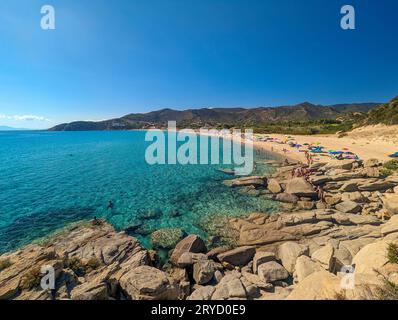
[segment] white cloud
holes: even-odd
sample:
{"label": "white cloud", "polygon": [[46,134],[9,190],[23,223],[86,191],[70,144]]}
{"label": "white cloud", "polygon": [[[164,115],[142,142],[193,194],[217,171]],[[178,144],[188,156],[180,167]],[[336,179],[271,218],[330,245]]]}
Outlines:
{"label": "white cloud", "polygon": [[50,121],[50,120],[46,118],[41,116],[31,115],[13,115],[11,116],[0,114],[0,119],[14,120],[17,121]]}

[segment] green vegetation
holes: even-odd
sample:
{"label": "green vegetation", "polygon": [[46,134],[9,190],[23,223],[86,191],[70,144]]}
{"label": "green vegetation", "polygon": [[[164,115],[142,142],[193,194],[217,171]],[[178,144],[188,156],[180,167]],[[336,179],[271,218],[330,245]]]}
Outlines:
{"label": "green vegetation", "polygon": [[361,123],[364,125],[385,124],[388,125],[394,125],[398,124],[398,96],[388,103],[380,105],[379,107],[375,108],[369,112],[367,118]]}
{"label": "green vegetation", "polygon": [[391,160],[387,162],[382,166],[385,168],[389,170],[395,171],[398,170],[398,160]]}
{"label": "green vegetation", "polygon": [[31,290],[36,288],[39,287],[40,283],[42,278],[41,269],[40,267],[33,267],[22,279],[21,287],[26,290]]}
{"label": "green vegetation", "polygon": [[396,160],[391,160],[387,162],[386,162],[380,170],[380,171],[384,176],[388,176],[392,175],[395,171],[398,171],[398,161]]}
{"label": "green vegetation", "polygon": [[8,259],[2,259],[4,260],[0,260],[0,272],[4,270],[12,265],[11,261]]}
{"label": "green vegetation", "polygon": [[84,265],[81,261],[81,260],[76,257],[65,257],[63,261],[64,267],[67,268],[71,269],[76,275],[81,276],[85,274],[85,270]]}
{"label": "green vegetation", "polygon": [[[377,288],[376,294],[376,298],[380,300],[398,300],[398,284],[389,280],[387,276],[377,272],[377,273],[382,280],[382,284]],[[398,264],[398,245],[391,242],[388,246],[386,255],[390,263],[394,264]]]}
{"label": "green vegetation", "polygon": [[390,243],[387,249],[387,257],[390,263],[397,264],[398,264],[398,245],[391,243]]}
{"label": "green vegetation", "polygon": [[87,261],[87,263],[83,263],[79,258],[75,257],[68,257],[64,258],[63,263],[65,268],[68,268],[72,270],[75,274],[79,276],[83,276],[85,274],[97,269],[101,266],[101,262],[94,256]]}

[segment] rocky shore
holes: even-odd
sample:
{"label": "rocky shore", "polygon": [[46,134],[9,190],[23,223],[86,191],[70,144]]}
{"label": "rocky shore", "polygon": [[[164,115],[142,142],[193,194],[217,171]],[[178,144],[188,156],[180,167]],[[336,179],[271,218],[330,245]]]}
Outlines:
{"label": "rocky shore", "polygon": [[[253,300],[290,299],[397,299],[398,281],[398,175],[384,176],[379,169],[381,165],[378,160],[372,159],[365,162],[349,160],[318,162],[301,172],[302,164],[279,165],[277,172],[270,177],[249,177],[227,180],[225,184],[256,196],[266,197],[281,203],[281,211],[275,214],[253,213],[248,218],[231,218],[221,234],[234,238],[235,247],[209,245],[196,235],[183,236],[178,229],[168,232],[158,231],[151,236],[159,247],[171,248],[167,264],[160,264],[156,252],[144,249],[136,239],[124,232],[117,232],[109,225],[102,221],[77,225],[53,236],[47,241],[40,244],[31,244],[17,251],[0,256],[0,299],[63,299],[86,300],[121,299],[147,300],[184,299],[192,300],[249,299]],[[55,269],[56,284],[54,290],[42,290],[40,284],[42,266],[51,266]]]}

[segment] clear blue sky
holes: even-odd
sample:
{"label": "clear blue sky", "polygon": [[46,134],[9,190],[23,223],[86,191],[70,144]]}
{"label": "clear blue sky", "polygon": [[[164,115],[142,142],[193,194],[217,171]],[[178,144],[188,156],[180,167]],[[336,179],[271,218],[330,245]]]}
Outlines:
{"label": "clear blue sky", "polygon": [[[97,0],[93,1],[69,0],[1,0],[0,5],[0,124],[32,128],[45,128],[61,122],[76,120],[97,120],[167,107],[178,108],[221,107],[244,106],[249,107],[294,104],[304,101],[326,104],[349,102],[386,101],[398,94],[398,29],[397,25],[398,5],[397,0],[301,0]],[[357,30],[344,32],[340,27],[340,9],[345,3],[356,7]],[[40,9],[43,4],[52,4],[56,10],[56,31],[43,31],[40,27]]]}

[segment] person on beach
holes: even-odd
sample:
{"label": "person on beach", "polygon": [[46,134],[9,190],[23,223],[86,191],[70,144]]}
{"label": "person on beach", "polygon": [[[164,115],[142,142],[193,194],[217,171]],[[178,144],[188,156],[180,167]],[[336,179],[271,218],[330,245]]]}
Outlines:
{"label": "person on beach", "polygon": [[108,210],[113,209],[114,206],[112,200],[109,200],[107,208]]}

